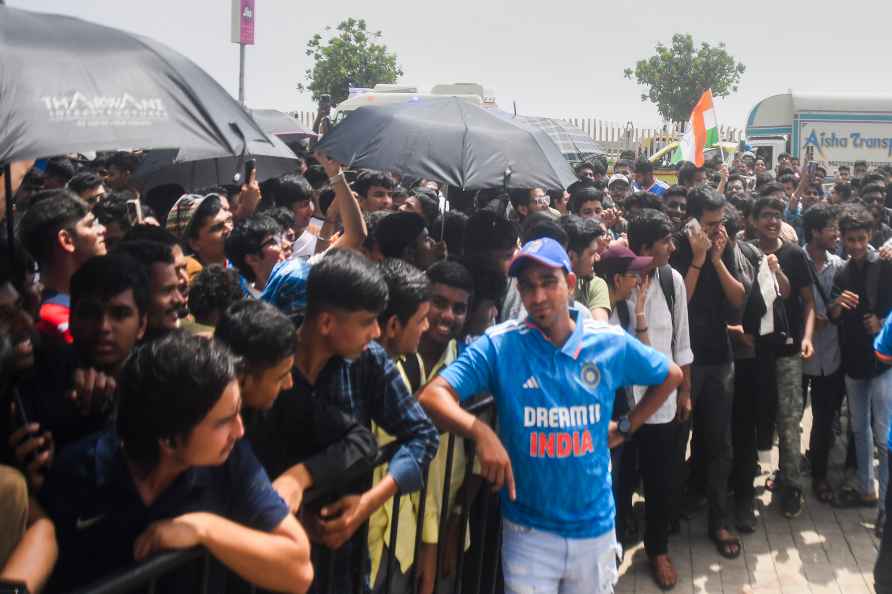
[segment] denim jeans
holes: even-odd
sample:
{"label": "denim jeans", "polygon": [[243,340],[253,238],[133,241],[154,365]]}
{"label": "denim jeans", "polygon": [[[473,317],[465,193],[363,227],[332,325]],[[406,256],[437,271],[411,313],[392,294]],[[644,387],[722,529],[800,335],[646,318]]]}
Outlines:
{"label": "denim jeans", "polygon": [[596,538],[582,539],[568,539],[552,533],[519,525],[503,519],[502,560],[506,594],[611,594],[618,579],[617,556],[620,550],[612,530]]}
{"label": "denim jeans", "polygon": [[874,476],[873,461],[874,443],[878,449],[879,457],[879,510],[885,510],[885,500],[889,477],[888,452],[889,419],[892,412],[892,372],[886,371],[880,375],[869,379],[856,379],[845,376],[849,410],[855,441],[857,460],[857,482],[862,496],[873,493]]}

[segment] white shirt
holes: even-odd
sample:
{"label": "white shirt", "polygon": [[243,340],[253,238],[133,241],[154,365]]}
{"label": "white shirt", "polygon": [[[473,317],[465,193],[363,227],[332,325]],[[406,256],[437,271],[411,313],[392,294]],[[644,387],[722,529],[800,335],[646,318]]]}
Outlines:
{"label": "white shirt", "polygon": [[315,254],[318,239],[318,235],[311,233],[308,227],[292,244],[292,253],[293,257],[299,257],[305,259],[307,259]]}
{"label": "white shirt", "polygon": [[[647,335],[651,347],[668,357],[681,367],[693,363],[694,357],[690,344],[686,291],[683,277],[676,270],[672,269],[675,298],[674,303],[674,316],[670,314],[669,307],[656,273],[652,275],[647,295],[647,301],[645,305],[645,317],[647,321]],[[647,420],[645,424],[661,424],[670,422],[675,418],[677,405],[676,391],[673,391],[653,416]],[[637,319],[635,309],[638,293],[637,287],[628,300],[630,314],[630,332],[635,332]],[[644,386],[634,386],[633,392],[636,405],[644,395],[648,387]],[[675,348],[673,354],[672,345],[673,331],[675,335]],[[675,326],[673,330],[673,319]]]}

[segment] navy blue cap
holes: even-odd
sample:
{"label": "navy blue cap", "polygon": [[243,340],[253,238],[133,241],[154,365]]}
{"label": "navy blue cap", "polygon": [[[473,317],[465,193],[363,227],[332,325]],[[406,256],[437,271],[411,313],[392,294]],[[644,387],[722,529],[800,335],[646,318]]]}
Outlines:
{"label": "navy blue cap", "polygon": [[526,260],[531,260],[551,268],[562,268],[567,272],[573,272],[569,257],[563,247],[556,240],[549,238],[542,238],[533,240],[525,244],[519,252],[514,256],[509,269],[509,276],[516,277],[521,267]]}

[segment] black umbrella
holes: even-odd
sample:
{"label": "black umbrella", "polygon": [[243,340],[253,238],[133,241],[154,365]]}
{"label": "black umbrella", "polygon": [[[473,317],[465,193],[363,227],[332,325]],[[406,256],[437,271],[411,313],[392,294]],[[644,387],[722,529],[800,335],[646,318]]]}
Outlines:
{"label": "black umbrella", "polygon": [[124,148],[178,148],[187,150],[241,154],[247,141],[268,143],[269,139],[243,108],[210,76],[184,56],[148,38],[66,16],[36,13],[0,5],[0,163],[89,150],[112,150]]}
{"label": "black umbrella", "polygon": [[[558,148],[546,133],[500,117],[487,109],[453,97],[433,99],[421,99],[393,105],[360,107],[324,136],[318,148],[333,158],[352,167],[394,170],[406,175],[435,180],[467,190],[501,187],[507,184],[512,187],[556,189],[565,187],[577,179]],[[510,173],[510,179],[506,181],[506,171]]]}
{"label": "black umbrella", "polygon": [[297,173],[297,156],[283,141],[275,137],[271,137],[272,143],[249,142],[244,157],[190,150],[163,149],[149,150],[132,176],[134,184],[145,193],[156,186],[175,183],[190,192],[203,187],[243,183],[243,159],[254,159],[257,181],[260,182],[289,173]]}
{"label": "black umbrella", "polygon": [[314,132],[304,127],[298,120],[283,112],[272,109],[252,109],[251,114],[263,131],[270,135],[274,135],[287,143],[297,142],[306,138],[311,138],[315,139],[318,135]]}

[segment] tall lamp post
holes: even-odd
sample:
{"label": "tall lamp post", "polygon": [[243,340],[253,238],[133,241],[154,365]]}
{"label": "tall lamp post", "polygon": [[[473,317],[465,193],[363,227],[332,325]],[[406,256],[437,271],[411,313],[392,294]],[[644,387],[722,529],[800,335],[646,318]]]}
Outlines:
{"label": "tall lamp post", "polygon": [[239,44],[239,74],[238,99],[241,105],[245,107],[245,46],[254,44],[255,0],[232,0],[231,11],[231,42]]}

